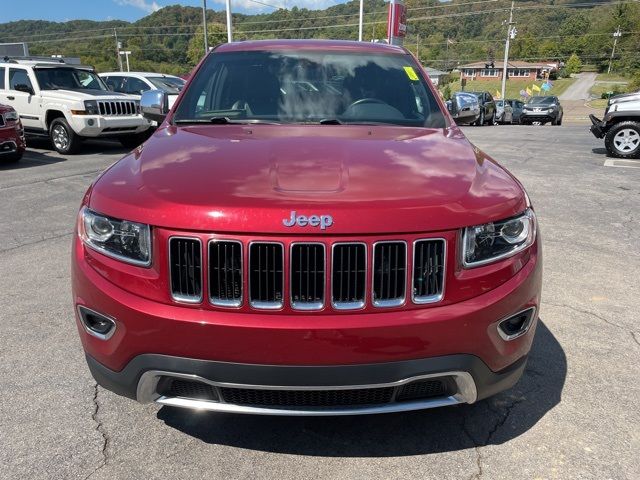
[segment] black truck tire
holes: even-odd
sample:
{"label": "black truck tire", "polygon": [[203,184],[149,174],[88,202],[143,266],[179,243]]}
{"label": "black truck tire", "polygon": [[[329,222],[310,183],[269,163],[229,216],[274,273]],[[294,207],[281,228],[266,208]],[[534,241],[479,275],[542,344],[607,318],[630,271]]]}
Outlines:
{"label": "black truck tire", "polygon": [[640,158],[640,122],[630,121],[625,121],[614,125],[608,130],[605,136],[605,146],[609,154],[618,158]]}

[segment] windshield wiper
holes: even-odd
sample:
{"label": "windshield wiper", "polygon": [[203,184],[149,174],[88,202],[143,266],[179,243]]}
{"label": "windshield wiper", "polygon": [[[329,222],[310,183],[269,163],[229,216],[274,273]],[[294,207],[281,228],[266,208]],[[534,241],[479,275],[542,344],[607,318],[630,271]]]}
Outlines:
{"label": "windshield wiper", "polygon": [[279,123],[274,121],[258,119],[245,119],[237,120],[228,118],[230,117],[220,116],[216,116],[209,118],[208,122],[214,124],[266,124],[279,125]]}
{"label": "windshield wiper", "polygon": [[342,122],[335,118],[328,118],[324,119],[320,119],[318,123],[322,125],[340,125],[343,123]]}

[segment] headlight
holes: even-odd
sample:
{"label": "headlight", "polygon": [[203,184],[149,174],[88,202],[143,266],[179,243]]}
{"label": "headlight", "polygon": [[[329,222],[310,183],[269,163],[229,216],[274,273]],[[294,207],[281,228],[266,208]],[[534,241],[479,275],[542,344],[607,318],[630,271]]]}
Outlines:
{"label": "headlight", "polygon": [[466,228],[463,235],[463,265],[468,268],[483,265],[509,257],[527,248],[533,244],[536,236],[536,221],[535,214],[531,209],[527,209],[522,215],[505,220]]}
{"label": "headlight", "polygon": [[85,111],[87,115],[99,115],[99,111],[98,104],[96,100],[85,100],[84,103]]}
{"label": "headlight", "polygon": [[19,116],[16,111],[11,111],[4,113],[4,117],[5,121],[18,121],[19,117]]}
{"label": "headlight", "polygon": [[135,265],[148,266],[151,262],[151,252],[150,229],[149,225],[117,219],[98,214],[84,207],[81,212],[80,233],[82,240],[90,247],[106,255]]}

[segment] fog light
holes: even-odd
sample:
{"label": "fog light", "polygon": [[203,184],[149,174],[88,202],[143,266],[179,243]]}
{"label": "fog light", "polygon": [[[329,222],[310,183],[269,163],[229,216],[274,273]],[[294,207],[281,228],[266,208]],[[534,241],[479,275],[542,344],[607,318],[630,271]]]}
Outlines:
{"label": "fog light", "polygon": [[89,126],[93,126],[95,122],[93,119],[89,119],[87,122],[87,123]]}
{"label": "fog light", "polygon": [[83,306],[78,306],[78,313],[85,330],[89,334],[102,340],[108,340],[115,333],[116,325],[115,320],[107,316],[94,311]]}
{"label": "fog light", "polygon": [[509,317],[499,322],[498,327],[498,332],[504,340],[509,341],[524,335],[528,330],[534,318],[536,310],[534,306]]}

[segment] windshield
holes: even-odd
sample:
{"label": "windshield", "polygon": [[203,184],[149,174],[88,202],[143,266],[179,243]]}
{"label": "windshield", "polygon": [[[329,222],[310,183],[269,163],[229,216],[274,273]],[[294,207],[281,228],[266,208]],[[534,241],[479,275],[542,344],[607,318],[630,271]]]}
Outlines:
{"label": "windshield", "polygon": [[155,87],[166,92],[170,94],[176,94],[180,92],[186,82],[180,78],[174,77],[147,77],[147,80],[151,82]]}
{"label": "windshield", "polygon": [[549,105],[555,103],[555,98],[553,97],[532,97],[527,103],[527,105]]}
{"label": "windshield", "polygon": [[252,51],[211,54],[191,82],[173,118],[178,123],[214,121],[223,117],[238,121],[247,120],[283,123],[384,123],[400,125],[442,128],[446,126],[445,118],[427,84],[417,73],[418,68],[409,55],[330,52],[288,51]]}
{"label": "windshield", "polygon": [[39,68],[35,69],[35,74],[41,90],[56,90],[60,89],[73,90],[95,90],[108,91],[107,87],[97,75],[91,71],[71,68]]}

